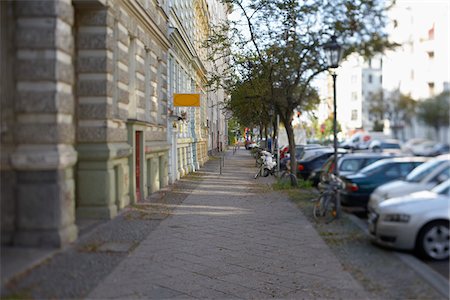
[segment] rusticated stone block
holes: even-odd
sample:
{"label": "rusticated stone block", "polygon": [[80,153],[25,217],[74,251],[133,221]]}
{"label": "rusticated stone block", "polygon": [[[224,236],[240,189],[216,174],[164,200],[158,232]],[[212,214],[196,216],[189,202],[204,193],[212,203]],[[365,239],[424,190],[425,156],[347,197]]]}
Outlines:
{"label": "rusticated stone block", "polygon": [[118,67],[117,70],[118,80],[127,85],[129,84],[129,73],[121,68]]}
{"label": "rusticated stone block", "polygon": [[105,9],[101,9],[103,10],[82,11],[79,15],[79,23],[82,25],[100,26],[105,25],[109,27],[113,27],[114,25],[114,18],[112,14],[107,10]]}
{"label": "rusticated stone block", "polygon": [[108,142],[126,142],[128,138],[128,134],[126,129],[120,128],[109,128],[108,131],[107,136],[108,134]]}
{"label": "rusticated stone block", "polygon": [[56,80],[72,85],[74,82],[74,67],[72,64],[68,64],[61,62],[57,62],[56,67]]}
{"label": "rusticated stone block", "polygon": [[73,94],[65,93],[58,93],[54,91],[20,91],[17,93],[16,110],[18,113],[22,112],[29,113],[33,112],[40,113],[57,113],[55,112],[63,113],[72,114],[74,110],[74,98]]}
{"label": "rusticated stone block", "polygon": [[74,40],[73,36],[71,32],[63,32],[59,30],[56,34],[56,47],[68,53],[73,53],[74,49]]}
{"label": "rusticated stone block", "polygon": [[118,58],[116,59],[126,65],[128,65],[129,55],[129,53],[120,47],[117,48],[117,52]]}
{"label": "rusticated stone block", "polygon": [[117,28],[117,40],[121,42],[125,45],[128,45],[129,38],[128,33],[125,28]]}
{"label": "rusticated stone block", "polygon": [[136,95],[138,96],[136,96],[137,107],[140,108],[145,109],[146,107],[146,101],[145,97],[141,96]]}
{"label": "rusticated stone block", "polygon": [[16,72],[18,80],[54,80],[56,73],[56,59],[38,59],[32,60],[26,59],[28,60],[18,59],[17,62],[17,67]]}
{"label": "rusticated stone block", "polygon": [[118,102],[126,104],[130,103],[129,102],[129,92],[128,90],[124,90],[120,88],[117,88],[117,96]]}
{"label": "rusticated stone block", "polygon": [[143,92],[145,91],[145,82],[142,80],[137,78],[136,81],[136,89]]}
{"label": "rusticated stone block", "polygon": [[107,49],[111,50],[113,49],[112,44],[113,46],[113,38],[112,34],[108,33],[91,33],[83,32],[78,36],[77,41],[77,45],[79,49]]}
{"label": "rusticated stone block", "polygon": [[55,28],[38,28],[22,27],[18,27],[16,35],[17,36],[16,41],[18,47],[22,48],[43,49],[54,48],[56,39],[55,34]]}
{"label": "rusticated stone block", "polygon": [[[64,174],[55,174],[56,179],[49,181],[45,181],[41,179],[35,179],[31,182],[29,181],[25,183],[20,181],[21,173],[34,173],[33,177],[39,177],[40,174],[43,178],[48,178],[47,173],[62,173],[65,171],[29,171],[27,172],[18,172],[19,177],[18,188],[18,224],[19,230],[25,230],[29,229],[36,230],[42,230],[55,229],[62,226],[73,224],[75,214],[74,209],[75,205],[74,194],[74,185],[72,179],[64,180]],[[45,207],[50,209],[41,209]]]}
{"label": "rusticated stone block", "polygon": [[113,68],[112,67],[113,63],[111,59],[107,58],[107,54],[105,50],[105,56],[103,57],[84,57],[82,56],[77,58],[77,68],[78,72],[83,73],[101,73],[105,72],[112,73]]}
{"label": "rusticated stone block", "polygon": [[73,8],[69,1],[51,0],[34,0],[32,1],[15,1],[15,12],[17,16],[24,17],[48,17],[57,16],[69,24],[73,24],[74,19]]}
{"label": "rusticated stone block", "polygon": [[32,144],[50,144],[59,143],[72,144],[74,141],[74,128],[72,124],[31,124],[27,123],[23,124],[20,123],[16,125],[17,129],[16,134],[17,142],[21,143]]}
{"label": "rusticated stone block", "polygon": [[69,84],[73,84],[74,78],[73,65],[59,62],[54,59],[37,59],[35,60],[18,60],[17,67],[17,78],[20,80],[50,80],[48,81],[56,80],[64,82]]}
{"label": "rusticated stone block", "polygon": [[103,104],[80,104],[78,107],[78,115],[80,119],[88,120],[91,119],[103,119],[112,118],[112,105],[105,103]]}
{"label": "rusticated stone block", "polygon": [[106,142],[107,140],[107,129],[104,127],[99,128],[87,127],[79,127],[77,131],[77,141],[82,143],[85,142]]}
{"label": "rusticated stone block", "polygon": [[78,83],[78,95],[81,96],[112,96],[112,85],[110,81],[106,79],[98,79],[96,80],[79,80]]}
{"label": "rusticated stone block", "polygon": [[136,72],[138,72],[142,74],[145,74],[145,67],[144,63],[143,63],[140,61],[136,60]]}
{"label": "rusticated stone block", "polygon": [[118,118],[122,120],[127,120],[128,118],[128,110],[123,109],[119,108],[121,109],[118,109]]}

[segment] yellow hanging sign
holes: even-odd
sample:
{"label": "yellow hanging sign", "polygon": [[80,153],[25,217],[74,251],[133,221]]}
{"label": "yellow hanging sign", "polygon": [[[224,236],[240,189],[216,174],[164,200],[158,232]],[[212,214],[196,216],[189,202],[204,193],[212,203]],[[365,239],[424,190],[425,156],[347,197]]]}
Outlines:
{"label": "yellow hanging sign", "polygon": [[174,94],[173,96],[174,106],[177,107],[185,106],[189,107],[200,106],[200,94]]}

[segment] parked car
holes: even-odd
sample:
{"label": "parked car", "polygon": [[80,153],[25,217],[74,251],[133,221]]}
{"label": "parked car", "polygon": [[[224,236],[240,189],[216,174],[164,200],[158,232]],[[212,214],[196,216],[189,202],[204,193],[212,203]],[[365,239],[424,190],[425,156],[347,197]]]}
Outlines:
{"label": "parked car", "polygon": [[369,150],[372,152],[381,153],[379,152],[394,153],[400,153],[402,152],[401,147],[401,145],[399,141],[395,139],[390,139],[382,140],[378,139],[376,140],[372,140],[370,144],[369,145]]}
{"label": "parked car", "polygon": [[[344,176],[352,174],[357,172],[368,165],[373,163],[381,159],[390,158],[394,156],[390,154],[380,153],[346,153],[338,156],[338,168],[337,172],[339,176]],[[333,157],[330,157],[324,164],[322,168],[314,170],[311,175],[309,179],[313,184],[313,186],[317,186],[320,181],[326,182],[328,179],[327,174],[333,172]]]}
{"label": "parked car", "polygon": [[345,176],[340,176],[345,184],[345,189],[340,191],[340,199],[342,205],[352,207],[356,210],[365,211],[368,203],[370,194],[378,187],[388,182],[403,178],[415,168],[427,160],[425,157],[398,157],[380,160],[364,168],[357,173]]}
{"label": "parked car", "polygon": [[[295,148],[296,152],[295,156],[297,161],[298,161],[304,157],[307,152],[307,155],[314,155],[333,148],[323,146],[319,144],[307,144],[305,145],[295,145],[297,146]],[[285,170],[287,164],[290,160],[290,153],[286,154],[284,158],[280,160],[280,168],[281,170]]]}
{"label": "parked car", "polygon": [[416,250],[419,255],[438,260],[445,260],[449,258],[449,215],[450,193],[450,179],[433,188],[431,191],[422,191],[413,193],[402,197],[392,198],[386,201],[379,203],[373,202],[369,207],[369,214],[368,219],[369,227],[369,231],[372,241],[381,245],[393,248],[407,250]]}
{"label": "parked car", "polygon": [[363,149],[367,149],[372,138],[371,135],[365,132],[358,132],[353,135],[349,138],[341,143],[339,147],[346,149],[358,150]]}
{"label": "parked car", "polygon": [[412,147],[412,152],[414,155],[421,156],[431,156],[431,154],[433,151],[434,146],[435,148],[436,142],[432,141],[426,141],[424,142],[419,144]]}
{"label": "parked car", "polygon": [[[313,155],[304,155],[304,157],[297,162],[297,176],[302,178],[306,180],[310,177],[311,173],[315,170],[322,167],[329,157],[334,155],[334,148],[327,148],[327,149],[316,153]],[[338,149],[338,154],[342,154],[348,152],[343,149]]]}
{"label": "parked car", "polygon": [[398,197],[422,190],[429,190],[450,178],[450,155],[442,155],[426,162],[416,168],[408,174],[404,180],[398,180],[387,183],[376,188],[370,196],[369,205],[372,203],[379,203],[390,198]]}
{"label": "parked car", "polygon": [[436,156],[447,153],[450,153],[450,146],[449,144],[441,143],[437,143],[437,144],[433,146],[433,148],[429,154],[429,156]]}
{"label": "parked car", "polygon": [[402,145],[402,152],[406,154],[414,154],[413,152],[413,148],[425,142],[429,142],[429,140],[422,138],[414,138],[407,141],[407,142]]}

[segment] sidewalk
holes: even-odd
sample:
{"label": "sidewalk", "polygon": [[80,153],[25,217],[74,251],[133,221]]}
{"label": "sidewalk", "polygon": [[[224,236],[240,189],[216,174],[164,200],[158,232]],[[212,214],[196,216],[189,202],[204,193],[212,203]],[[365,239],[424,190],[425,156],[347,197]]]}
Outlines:
{"label": "sidewalk", "polygon": [[67,249],[58,252],[34,269],[15,278],[1,293],[13,298],[63,299],[84,298],[92,299],[167,298],[242,298],[246,299],[257,298],[342,298],[355,299],[368,298],[366,292],[341,265],[329,248],[297,207],[281,193],[273,192],[268,184],[273,181],[273,177],[253,179],[256,168],[248,150],[238,150],[234,156],[232,151],[227,151],[221,176],[219,172],[219,160],[210,160],[200,171],[181,180],[170,190],[155,194],[149,201],[130,207],[115,219],[102,224]]}
{"label": "sidewalk", "polygon": [[197,188],[145,240],[99,285],[88,295],[88,299],[109,298],[125,299],[134,298],[253,298],[367,298],[365,292],[357,282],[346,272],[317,233],[294,205],[279,193],[272,192],[262,181],[271,181],[270,177],[254,181],[254,162],[248,151],[240,150],[233,156],[231,151],[226,153],[224,169],[221,176],[214,172],[206,172]]}

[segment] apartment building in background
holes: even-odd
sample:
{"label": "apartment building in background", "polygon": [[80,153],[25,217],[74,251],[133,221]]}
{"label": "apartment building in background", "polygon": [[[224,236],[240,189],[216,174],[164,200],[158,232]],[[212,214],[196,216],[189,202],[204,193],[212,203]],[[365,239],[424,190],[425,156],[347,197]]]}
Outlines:
{"label": "apartment building in background", "polygon": [[[450,3],[445,1],[415,1],[399,0],[396,4],[388,13],[389,20],[387,30],[390,40],[399,44],[400,46],[379,56],[366,60],[354,53],[341,63],[337,71],[337,118],[343,129],[344,133],[348,135],[359,129],[370,131],[374,129],[374,122],[377,117],[370,113],[370,108],[375,105],[374,100],[382,91],[382,100],[385,106],[392,105],[391,98],[397,96],[401,93],[411,97],[416,101],[420,102],[450,89]],[[397,127],[397,138],[405,140],[416,137],[426,138],[443,142],[449,142],[449,127],[441,130],[440,136],[436,136],[434,129],[421,122],[417,117],[394,124],[386,115],[384,121],[384,132],[388,135],[393,135],[393,126]],[[319,113],[321,119],[333,112],[333,92],[332,79],[329,75],[324,82],[318,84],[323,99]]]}
{"label": "apartment building in background", "polygon": [[[410,96],[417,101],[423,101],[450,89],[450,3],[446,1],[413,1],[399,0],[389,13],[390,24],[388,31],[392,41],[402,45],[398,48],[385,54],[383,68],[383,88],[386,93],[396,91]],[[449,128],[442,130],[440,136],[436,136],[434,130],[416,118],[409,123],[404,124],[405,138],[419,137],[444,142],[449,142]]]}

